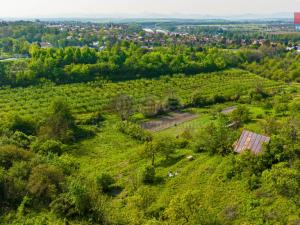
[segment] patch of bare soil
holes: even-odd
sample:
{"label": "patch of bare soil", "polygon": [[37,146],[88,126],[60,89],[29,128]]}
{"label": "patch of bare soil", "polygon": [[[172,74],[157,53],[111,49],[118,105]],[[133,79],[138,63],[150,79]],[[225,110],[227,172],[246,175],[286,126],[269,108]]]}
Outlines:
{"label": "patch of bare soil", "polygon": [[153,132],[157,132],[174,126],[181,124],[185,122],[193,120],[199,117],[198,116],[198,115],[190,113],[175,112],[173,113],[168,114],[170,115],[160,117],[160,118],[150,121],[141,124],[141,126],[142,128]]}
{"label": "patch of bare soil", "polygon": [[222,114],[229,114],[236,110],[237,108],[237,106],[234,106],[226,108],[221,111]]}

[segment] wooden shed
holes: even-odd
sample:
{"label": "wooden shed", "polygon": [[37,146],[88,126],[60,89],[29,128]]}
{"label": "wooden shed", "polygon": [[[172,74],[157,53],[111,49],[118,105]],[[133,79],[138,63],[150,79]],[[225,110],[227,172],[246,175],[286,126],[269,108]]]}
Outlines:
{"label": "wooden shed", "polygon": [[244,130],[241,135],[239,139],[235,144],[234,147],[234,151],[238,153],[240,153],[246,150],[250,150],[255,154],[256,154],[260,153],[264,144],[268,144],[270,141],[270,137],[269,137],[245,130]]}

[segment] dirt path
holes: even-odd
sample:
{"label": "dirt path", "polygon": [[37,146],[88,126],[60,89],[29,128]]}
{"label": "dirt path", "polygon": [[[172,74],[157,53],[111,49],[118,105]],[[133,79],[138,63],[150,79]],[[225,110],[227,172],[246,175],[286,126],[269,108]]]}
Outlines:
{"label": "dirt path", "polygon": [[222,114],[229,114],[236,110],[237,108],[237,106],[234,106],[226,108],[221,111]]}
{"label": "dirt path", "polygon": [[185,122],[193,120],[199,117],[198,116],[198,115],[190,113],[182,113],[176,112],[178,113],[171,113],[167,116],[164,116],[158,119],[157,119],[141,124],[141,127],[145,129],[153,132],[157,132],[174,126],[181,124]]}

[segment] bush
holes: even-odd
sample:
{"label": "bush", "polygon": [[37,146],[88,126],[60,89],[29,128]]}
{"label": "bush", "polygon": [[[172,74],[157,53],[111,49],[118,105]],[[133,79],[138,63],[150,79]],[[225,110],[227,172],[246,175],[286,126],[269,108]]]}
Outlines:
{"label": "bush", "polygon": [[38,140],[31,145],[31,149],[35,152],[46,155],[50,153],[57,154],[57,155],[61,155],[63,151],[64,146],[60,141],[52,140],[48,140],[44,142],[45,141]]}
{"label": "bush", "polygon": [[148,132],[144,130],[138,125],[127,121],[122,121],[118,126],[118,128],[120,132],[130,136],[131,138],[144,142],[153,140],[152,139],[152,135]]}
{"label": "bush", "polygon": [[22,202],[20,202],[27,193],[26,187],[28,178],[30,174],[31,168],[31,167],[30,163],[23,161],[19,161],[21,162],[15,161],[12,166],[7,172],[5,194],[7,200],[11,206],[17,206]]}
{"label": "bush", "polygon": [[283,195],[289,197],[299,196],[300,192],[300,176],[297,170],[289,167],[287,163],[278,163],[280,164],[273,165],[272,169],[263,172],[262,177],[263,183],[265,187],[268,187],[272,189],[275,187],[275,188],[278,193]]}
{"label": "bush", "polygon": [[180,100],[174,97],[171,97],[167,99],[166,104],[166,108],[169,110],[173,111],[175,110],[180,109],[181,105],[180,101],[178,101]]}
{"label": "bush", "polygon": [[28,136],[24,133],[19,131],[17,131],[9,138],[12,140],[12,144],[19,146],[17,147],[25,148],[29,148],[30,144],[32,140],[32,136]]}
{"label": "bush", "polygon": [[32,135],[35,134],[36,130],[36,125],[34,121],[30,118],[24,117],[22,117],[18,115],[15,115],[11,117],[9,123],[8,128],[14,132],[19,131],[28,135]]}
{"label": "bush", "polygon": [[0,167],[2,167],[6,169],[8,169],[12,166],[15,161],[29,161],[33,156],[33,154],[32,153],[19,148],[15,146],[1,146],[0,149]]}
{"label": "bush", "polygon": [[36,166],[32,171],[29,178],[27,186],[27,190],[30,192],[33,197],[41,202],[48,203],[52,200],[56,198],[57,194],[59,194],[62,190],[62,184],[64,180],[64,175],[61,170],[56,167],[51,165],[42,164],[37,166]]}
{"label": "bush", "polygon": [[206,97],[205,97],[200,93],[196,93],[194,94],[193,94],[191,102],[192,106],[197,107],[202,107],[207,106],[211,104],[212,104],[211,100]]}
{"label": "bush", "polygon": [[79,122],[79,124],[84,125],[94,125],[94,126],[98,125],[105,120],[105,119],[101,113],[99,112],[95,112],[97,113],[94,113],[87,118],[86,118]]}
{"label": "bush", "polygon": [[112,186],[115,182],[115,181],[112,176],[111,176],[108,174],[103,174],[101,175],[96,178],[96,182],[98,187],[102,192],[106,193],[110,191]]}
{"label": "bush", "polygon": [[64,100],[60,99],[59,99],[55,101],[54,101],[51,106],[49,110],[50,110],[50,112],[40,129],[40,130],[39,134],[47,139],[51,139],[58,140],[63,142],[67,142],[73,140],[74,138],[74,131],[76,127],[74,118],[70,111],[69,106]]}
{"label": "bush", "polygon": [[147,184],[151,184],[154,183],[155,179],[155,170],[154,166],[147,166],[147,168],[146,166],[142,172],[142,179],[143,183]]}
{"label": "bush", "polygon": [[245,106],[239,105],[236,110],[233,111],[231,115],[231,120],[236,122],[240,125],[242,125],[242,124],[247,122],[250,121],[250,113],[249,109]]}

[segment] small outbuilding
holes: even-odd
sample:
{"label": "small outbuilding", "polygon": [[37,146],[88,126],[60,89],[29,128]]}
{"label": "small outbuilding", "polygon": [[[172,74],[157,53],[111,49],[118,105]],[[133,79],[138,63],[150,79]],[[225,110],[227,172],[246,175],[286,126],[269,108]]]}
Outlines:
{"label": "small outbuilding", "polygon": [[235,144],[234,147],[234,151],[238,153],[241,153],[246,150],[251,150],[252,153],[257,154],[261,152],[264,144],[268,144],[270,141],[270,137],[269,137],[245,130],[244,130],[241,135],[239,139]]}

